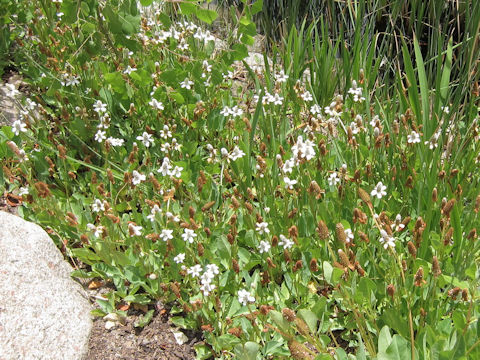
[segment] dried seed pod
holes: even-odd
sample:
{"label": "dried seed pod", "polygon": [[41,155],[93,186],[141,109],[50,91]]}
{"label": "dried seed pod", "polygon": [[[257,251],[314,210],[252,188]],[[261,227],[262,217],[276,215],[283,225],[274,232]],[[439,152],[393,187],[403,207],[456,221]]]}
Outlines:
{"label": "dried seed pod", "polygon": [[240,270],[239,267],[238,261],[236,259],[232,259],[232,267],[234,271],[234,272],[238,274]]}
{"label": "dried seed pod", "polygon": [[310,262],[310,271],[315,272],[317,272],[319,270],[318,267],[318,263],[316,259],[314,258],[312,258]]}
{"label": "dried seed pod", "polygon": [[413,258],[415,259],[417,254],[417,250],[414,244],[410,241],[407,243],[408,251]]}
{"label": "dried seed pod", "polygon": [[468,291],[467,289],[463,289],[462,292],[462,300],[466,302],[468,301]]}
{"label": "dried seed pod", "polygon": [[467,239],[474,241],[477,237],[477,232],[476,228],[472,228],[474,229],[471,229],[467,236]]}
{"label": "dried seed pod", "polygon": [[294,265],[292,269],[293,272],[295,272],[301,269],[302,267],[303,269],[303,265],[302,260],[298,260]]}
{"label": "dried seed pod", "polygon": [[209,201],[211,202],[206,203],[201,209],[202,212],[206,212],[208,210],[213,207],[213,205],[217,202],[213,201]]}
{"label": "dried seed pod", "polygon": [[444,244],[445,246],[450,245],[453,234],[453,227],[450,227],[446,234],[445,233],[444,240]]}
{"label": "dried seed pod", "polygon": [[358,273],[361,277],[365,276],[365,271],[362,267],[358,262],[359,261],[355,262],[355,268]]}
{"label": "dried seed pod", "polygon": [[393,284],[389,284],[387,287],[387,293],[392,299],[394,298],[395,290],[396,290],[394,285]]}
{"label": "dried seed pod", "polygon": [[242,337],[243,331],[240,327],[233,327],[228,330],[228,333],[237,337],[238,338]]}
{"label": "dried seed pod", "polygon": [[291,237],[295,240],[297,239],[298,235],[298,230],[296,226],[294,225],[292,225],[288,230],[288,232],[290,236]]}
{"label": "dried seed pod", "polygon": [[204,247],[201,242],[198,242],[197,245],[197,252],[200,257],[202,257],[204,254]]}
{"label": "dried seed pod", "polygon": [[358,234],[361,240],[367,243],[369,243],[370,242],[368,237],[364,232],[360,231],[358,231]]}
{"label": "dried seed pod", "polygon": [[266,257],[268,258],[266,260],[269,268],[276,268],[276,265],[275,265],[270,257]]}
{"label": "dried seed pod", "polygon": [[346,236],[345,230],[342,224],[341,223],[337,223],[336,226],[336,236],[339,241],[343,244],[346,244],[347,237]]}
{"label": "dried seed pod", "polygon": [[359,187],[357,192],[359,197],[363,202],[369,206],[371,206],[371,201],[370,196],[366,191]]}
{"label": "dried seed pod", "polygon": [[319,220],[317,228],[317,232],[321,240],[327,240],[329,237],[329,232],[328,228],[323,220]]}
{"label": "dried seed pod", "polygon": [[448,296],[449,296],[454,300],[456,300],[456,298],[461,291],[462,290],[458,287],[454,287],[454,288],[448,291]]}
{"label": "dried seed pod", "polygon": [[422,267],[419,267],[419,268],[416,273],[414,277],[414,282],[415,286],[420,287],[426,283],[426,282],[423,277],[424,277],[424,272]]}
{"label": "dried seed pod", "polygon": [[282,311],[283,318],[288,321],[291,322],[295,321],[296,317],[296,315],[294,311],[288,308],[283,308]]}
{"label": "dried seed pod", "polygon": [[452,198],[444,205],[442,209],[442,213],[445,217],[449,218],[450,217],[450,213],[453,208],[454,204],[455,206],[456,199]]}
{"label": "dried seed pod", "polygon": [[278,240],[279,240],[277,236],[275,235],[272,236],[271,245],[272,247],[276,247],[278,244]]}
{"label": "dried seed pod", "polygon": [[475,204],[474,212],[477,213],[480,211],[480,195],[479,195],[476,197]]}
{"label": "dried seed pod", "polygon": [[436,203],[438,199],[437,188],[435,187],[432,192],[432,202]]}
{"label": "dried seed pod", "polygon": [[312,355],[310,355],[306,348],[297,341],[293,339],[292,339],[287,342],[288,346],[291,356],[293,360],[312,360],[314,359]]}
{"label": "dried seed pod", "polygon": [[342,249],[338,249],[338,254],[340,259],[340,263],[346,268],[350,268],[351,266],[351,265],[347,256],[343,250]]}
{"label": "dried seed pod", "polygon": [[432,270],[434,277],[438,277],[442,272],[440,268],[437,256],[433,256],[432,261]]}

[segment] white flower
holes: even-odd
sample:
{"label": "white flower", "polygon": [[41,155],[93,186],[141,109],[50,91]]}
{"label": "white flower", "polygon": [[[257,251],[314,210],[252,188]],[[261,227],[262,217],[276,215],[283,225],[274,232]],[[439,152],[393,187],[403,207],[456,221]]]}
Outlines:
{"label": "white flower", "polygon": [[151,134],[146,133],[148,132],[142,132],[144,133],[140,136],[137,136],[136,139],[142,142],[147,148],[154,144],[154,140]]}
{"label": "white flower", "polygon": [[6,92],[6,96],[9,97],[13,98],[21,93],[16,89],[16,88],[14,84],[6,83],[5,86],[7,91]]}
{"label": "white flower", "polygon": [[131,222],[128,226],[131,236],[140,236],[141,234],[142,226],[138,226],[132,223]]}
{"label": "white flower", "polygon": [[191,275],[193,278],[198,277],[199,277],[202,269],[201,265],[197,264],[187,269],[187,274]]}
{"label": "white flower", "polygon": [[202,283],[202,287],[201,285],[200,289],[203,293],[204,296],[208,296],[216,287],[214,284],[208,283]]}
{"label": "white flower", "polygon": [[382,229],[381,231],[380,229],[381,237],[379,240],[381,244],[383,244],[384,249],[386,249],[389,247],[393,249],[395,248],[395,238],[391,236],[390,237],[386,231]]}
{"label": "white flower", "polygon": [[26,124],[19,120],[17,120],[13,122],[12,126],[12,130],[17,137],[20,133],[21,132],[25,132],[27,131]]}
{"label": "white flower", "polygon": [[232,113],[230,107],[226,106],[224,106],[224,107],[220,112],[220,114],[224,116],[225,117],[229,116]]}
{"label": "white flower", "polygon": [[179,217],[174,215],[170,212],[167,211],[165,215],[166,216],[168,220],[175,222],[179,222],[180,220],[180,218]]}
{"label": "white flower", "polygon": [[309,91],[305,90],[305,92],[300,95],[303,100],[306,101],[311,101],[313,100],[313,96],[312,95]]}
{"label": "white flower", "polygon": [[321,113],[322,109],[321,108],[318,104],[315,104],[311,106],[310,111],[312,115],[316,115]]}
{"label": "white flower", "polygon": [[371,195],[372,197],[377,196],[378,199],[380,199],[387,194],[385,190],[386,190],[387,187],[381,182],[378,182],[375,188],[371,191]]}
{"label": "white flower", "polygon": [[123,146],[125,141],[124,139],[115,138],[111,137],[108,137],[106,141],[110,143],[113,147]]}
{"label": "white flower", "polygon": [[354,239],[354,235],[351,229],[348,228],[344,230],[346,237],[346,242],[348,243],[352,243],[350,242]]}
{"label": "white flower", "polygon": [[164,229],[160,234],[160,238],[164,241],[166,241],[170,239],[173,239],[173,234],[172,236],[173,230],[168,229]]}
{"label": "white flower", "polygon": [[184,232],[181,236],[185,242],[192,243],[194,242],[194,239],[197,235],[193,230],[186,228],[185,227]]}
{"label": "white flower", "polygon": [[175,263],[179,264],[184,262],[185,258],[185,253],[181,253],[179,254],[175,257],[174,258]]}
{"label": "white flower", "polygon": [[[206,273],[209,273],[213,275],[218,275],[219,273],[219,269],[217,265],[215,264],[207,264],[206,267]],[[212,277],[213,279],[213,276]]]}
{"label": "white flower", "polygon": [[237,117],[243,115],[243,110],[237,106],[235,105],[230,111],[231,115],[235,117]]}
{"label": "white flower", "polygon": [[89,230],[94,232],[94,235],[97,239],[103,232],[103,227],[101,226],[96,227],[96,226],[88,222],[87,227]]}
{"label": "white flower", "polygon": [[149,220],[153,222],[155,219],[156,213],[158,213],[162,211],[156,203],[151,210],[151,212],[147,217]]}
{"label": "white flower", "polygon": [[123,73],[126,74],[130,74],[135,71],[137,71],[137,69],[136,68],[132,68],[129,64],[126,69],[125,69]]}
{"label": "white flower", "polygon": [[238,160],[236,159],[241,158],[246,154],[237,146],[235,146],[231,153],[230,153],[228,157],[233,161]]}
{"label": "white flower", "polygon": [[104,203],[100,200],[99,199],[95,199],[93,204],[92,205],[92,211],[96,212],[105,211]]}
{"label": "white flower", "polygon": [[183,169],[183,167],[175,166],[175,168],[169,172],[169,175],[172,176],[179,178],[181,177],[181,172]]}
{"label": "white flower", "polygon": [[192,86],[193,84],[194,86],[194,82],[190,80],[187,78],[185,78],[183,82],[180,83],[181,87],[182,88],[186,88],[184,89],[190,90]]}
{"label": "white flower", "polygon": [[292,173],[295,163],[294,159],[290,159],[286,160],[282,168],[282,171],[285,173]]}
{"label": "white flower", "polygon": [[268,223],[266,222],[259,222],[261,223],[256,223],[256,231],[258,231],[260,235],[265,234],[263,233],[268,233],[270,232],[268,228]]}
{"label": "white flower", "polygon": [[328,178],[328,183],[330,186],[334,186],[338,184],[341,181],[336,172],[332,172]]}
{"label": "white flower", "polygon": [[166,139],[173,136],[170,130],[168,125],[164,125],[163,129],[161,130],[160,131],[160,136],[165,139]]}
{"label": "white flower", "polygon": [[95,135],[95,141],[99,142],[100,143],[104,140],[106,139],[106,132],[102,130],[98,130],[96,134]]}
{"label": "white flower", "polygon": [[162,174],[164,176],[168,175],[170,171],[172,168],[172,166],[168,157],[165,157],[163,160],[161,167],[156,171]]}
{"label": "white flower", "polygon": [[285,188],[287,188],[292,190],[293,189],[293,185],[297,184],[297,180],[291,180],[287,177],[283,177],[285,178],[283,179],[285,183]]}
{"label": "white flower", "polygon": [[132,179],[132,183],[133,185],[137,185],[141,183],[141,182],[146,180],[146,176],[145,175],[140,173],[135,170],[133,170],[132,174],[133,178]]}
{"label": "white flower", "polygon": [[212,68],[212,65],[209,64],[207,60],[204,60],[203,63],[203,68],[204,68],[206,72],[211,72]]}
{"label": "white flower", "polygon": [[444,113],[449,114],[450,112],[449,106],[441,106],[441,109]]}
{"label": "white flower", "polygon": [[238,291],[238,299],[240,303],[244,306],[248,305],[246,304],[249,303],[254,303],[255,301],[255,297],[250,294],[250,292],[244,289]]}
{"label": "white flower", "polygon": [[227,73],[222,75],[224,80],[233,79],[234,75],[232,71],[228,71]]}
{"label": "white flower", "polygon": [[164,108],[163,103],[159,101],[154,98],[152,98],[152,99],[149,103],[149,105],[158,110],[164,110]]}
{"label": "white flower", "polygon": [[294,243],[294,242],[283,235],[281,235],[279,236],[280,240],[279,245],[283,247],[284,249],[288,249],[292,247]]}
{"label": "white flower", "polygon": [[28,187],[21,187],[19,190],[18,195],[21,196],[29,194],[29,190]]}
{"label": "white flower", "polygon": [[259,249],[259,254],[267,252],[270,250],[271,246],[267,241],[260,241],[260,243],[257,248]]}
{"label": "white flower", "polygon": [[410,135],[407,136],[407,142],[411,144],[418,143],[420,143],[420,136],[417,132],[413,131],[412,131]]}
{"label": "white flower", "polygon": [[284,70],[282,69],[276,74],[275,75],[275,79],[278,83],[282,83],[286,82],[289,77],[289,76],[285,74]]}
{"label": "white flower", "polygon": [[93,108],[95,112],[100,113],[105,113],[107,110],[106,104],[99,100],[97,100],[94,105]]}

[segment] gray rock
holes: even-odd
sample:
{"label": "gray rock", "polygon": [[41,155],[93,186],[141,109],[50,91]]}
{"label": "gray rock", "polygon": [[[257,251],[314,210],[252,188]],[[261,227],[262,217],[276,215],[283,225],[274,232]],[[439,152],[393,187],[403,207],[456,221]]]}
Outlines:
{"label": "gray rock", "polygon": [[37,225],[28,222],[17,216],[0,211],[0,359],[83,359],[88,352],[88,342],[92,324],[88,298],[83,288],[70,277],[72,269],[45,231]]}

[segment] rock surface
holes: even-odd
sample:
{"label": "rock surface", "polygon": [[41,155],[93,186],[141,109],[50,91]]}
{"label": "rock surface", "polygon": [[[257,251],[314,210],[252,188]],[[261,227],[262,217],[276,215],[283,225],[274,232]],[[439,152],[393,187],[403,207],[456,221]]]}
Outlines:
{"label": "rock surface", "polygon": [[84,359],[88,350],[88,342],[92,324],[90,313],[91,308],[83,288],[70,277],[72,268],[63,258],[60,252],[45,231],[37,225],[28,222],[14,215],[0,211],[0,359]]}

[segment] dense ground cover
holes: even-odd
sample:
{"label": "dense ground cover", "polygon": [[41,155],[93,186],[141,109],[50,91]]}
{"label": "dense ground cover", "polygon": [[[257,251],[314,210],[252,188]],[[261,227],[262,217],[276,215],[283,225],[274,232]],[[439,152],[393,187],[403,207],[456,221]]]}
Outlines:
{"label": "dense ground cover", "polygon": [[[172,322],[181,327],[202,330],[206,342],[196,347],[198,358],[391,359],[479,359],[479,244],[477,232],[480,208],[477,75],[471,75],[478,62],[478,28],[458,44],[448,37],[439,40],[437,56],[424,60],[420,43],[413,38],[412,52],[403,43],[402,64],[389,63],[368,37],[356,36],[349,45],[305,23],[272,49],[271,58],[263,73],[254,73],[243,60],[256,32],[252,16],[262,10],[262,1],[249,2],[231,19],[228,49],[215,48],[219,42],[208,30],[217,13],[191,2],[159,4],[144,0],[140,10],[135,1],[41,1],[41,7],[14,1],[2,1],[5,47],[16,51],[8,65],[20,71],[26,83],[26,97],[21,99],[15,86],[10,88],[10,97],[16,98],[23,115],[14,124],[1,127],[2,189],[8,201],[20,203],[19,214],[44,226],[77,268],[73,276],[111,281],[116,289],[100,299],[95,315],[119,319],[136,303],[146,311],[139,328],[152,318],[155,301],[171,304]],[[247,73],[248,79],[239,83],[239,72]]]}

